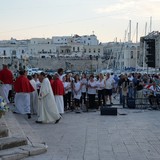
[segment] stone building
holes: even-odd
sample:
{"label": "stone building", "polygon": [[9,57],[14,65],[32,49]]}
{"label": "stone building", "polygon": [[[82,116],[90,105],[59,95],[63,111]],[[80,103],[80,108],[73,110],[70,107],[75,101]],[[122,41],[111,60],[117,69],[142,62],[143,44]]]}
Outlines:
{"label": "stone building", "polygon": [[134,69],[138,68],[137,61],[137,60],[139,57],[139,49],[140,51],[139,43],[125,42],[110,42],[102,45],[104,45],[104,53],[103,62],[106,63],[107,63],[107,69],[121,70],[128,69]]}

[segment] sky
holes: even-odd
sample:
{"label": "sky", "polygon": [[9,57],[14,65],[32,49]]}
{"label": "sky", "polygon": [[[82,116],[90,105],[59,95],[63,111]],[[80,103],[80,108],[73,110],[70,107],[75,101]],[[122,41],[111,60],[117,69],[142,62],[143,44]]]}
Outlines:
{"label": "sky", "polygon": [[[90,35],[94,33],[97,37],[100,42],[112,42],[116,40],[119,41],[125,41],[127,38],[127,34],[129,30],[129,20],[131,20],[131,39],[134,43],[136,40],[136,26],[138,22],[138,42],[140,37],[151,31],[160,31],[160,0],[0,0],[0,40],[8,40],[12,38],[18,39],[43,38],[51,38],[54,36],[70,36],[75,34],[82,35]],[[150,19],[152,19],[152,25],[150,25]]]}

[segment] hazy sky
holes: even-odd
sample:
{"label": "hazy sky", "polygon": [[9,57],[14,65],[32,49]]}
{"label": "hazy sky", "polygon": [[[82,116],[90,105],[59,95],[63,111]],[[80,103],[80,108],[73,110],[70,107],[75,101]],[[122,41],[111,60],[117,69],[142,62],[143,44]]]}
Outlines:
{"label": "hazy sky", "polygon": [[152,30],[156,31],[160,31],[160,0],[0,0],[0,40],[9,39],[12,37],[17,39],[40,38],[50,38],[53,36],[68,36],[76,34],[81,35],[89,35],[94,33],[101,42],[105,42],[114,41],[116,37],[118,41],[124,41],[125,35],[125,30],[129,30],[128,29],[130,19],[132,22],[132,40],[135,41],[136,39],[136,24],[138,21],[138,30],[139,36],[143,36],[145,33],[145,24],[147,21],[147,33],[150,29],[150,17],[152,17]]}

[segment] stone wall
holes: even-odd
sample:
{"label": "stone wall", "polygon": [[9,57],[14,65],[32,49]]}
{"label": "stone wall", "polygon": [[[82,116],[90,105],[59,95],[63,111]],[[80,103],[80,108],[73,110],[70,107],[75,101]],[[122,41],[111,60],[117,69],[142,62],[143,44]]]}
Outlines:
{"label": "stone wall", "polygon": [[[63,68],[67,70],[67,69],[72,70],[83,70],[81,71],[88,70],[100,70],[104,68],[105,68],[106,64],[102,64],[101,60],[100,59],[98,60],[92,59],[94,60],[86,59],[62,59],[64,58],[59,59],[43,58],[38,58],[36,59],[32,59],[27,61],[19,60],[14,59],[11,68],[13,70],[15,70],[15,64],[23,63],[22,64],[22,66],[27,65],[34,68],[34,67],[44,69],[53,69],[55,70],[59,68]],[[2,68],[2,64],[4,63],[7,64],[11,64],[11,59],[4,59],[6,60],[0,59],[0,68]]]}

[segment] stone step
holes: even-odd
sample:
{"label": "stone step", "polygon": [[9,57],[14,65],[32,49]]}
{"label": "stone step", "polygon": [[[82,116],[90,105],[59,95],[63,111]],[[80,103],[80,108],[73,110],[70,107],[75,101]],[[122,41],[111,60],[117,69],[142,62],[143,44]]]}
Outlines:
{"label": "stone step", "polygon": [[27,140],[24,138],[10,137],[4,137],[6,138],[1,138],[0,141],[0,150],[8,149],[11,148],[20,146],[27,145]]}
{"label": "stone step", "polygon": [[[26,115],[14,114],[11,112],[7,112],[7,114],[5,114],[4,121],[9,130],[9,137],[13,137],[17,139],[16,141],[20,139],[25,141],[25,144],[23,144],[20,146],[14,146],[14,148],[10,148],[2,150],[0,149],[0,160],[16,160],[23,159],[26,157],[32,156],[36,155],[41,154],[47,151],[47,146],[43,140],[38,135],[33,128],[29,125],[28,120]],[[1,139],[5,139],[1,137],[0,142],[0,146],[1,148]]]}
{"label": "stone step", "polygon": [[9,131],[7,127],[5,126],[1,126],[0,131],[0,138],[7,137],[8,137],[9,133]]}
{"label": "stone step", "polygon": [[9,149],[1,150],[0,153],[0,160],[18,160],[26,158],[26,157],[38,155],[46,152],[47,151],[47,147],[44,146],[46,145],[39,145],[35,146],[29,145],[24,145],[26,146],[21,146]]}

